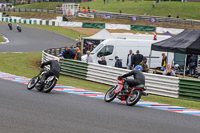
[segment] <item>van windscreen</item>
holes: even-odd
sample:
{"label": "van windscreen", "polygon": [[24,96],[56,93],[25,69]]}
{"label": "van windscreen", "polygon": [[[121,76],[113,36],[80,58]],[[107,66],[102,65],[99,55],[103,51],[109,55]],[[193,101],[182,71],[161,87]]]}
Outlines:
{"label": "van windscreen", "polygon": [[91,53],[91,54],[95,54],[98,50],[102,48],[103,44],[99,44]]}

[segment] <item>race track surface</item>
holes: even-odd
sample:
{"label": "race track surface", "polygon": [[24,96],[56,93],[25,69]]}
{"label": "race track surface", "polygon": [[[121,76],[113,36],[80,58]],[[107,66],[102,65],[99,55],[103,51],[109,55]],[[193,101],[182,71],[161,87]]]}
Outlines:
{"label": "race track surface", "polygon": [[48,94],[38,92],[35,90],[26,90],[26,85],[19,83],[0,79],[0,88],[1,91],[0,96],[0,115],[1,121],[0,128],[2,133],[25,133],[30,132],[39,133],[37,132],[46,133],[118,133],[190,133],[200,133],[200,121],[199,117],[184,114],[180,114],[172,112],[153,109],[143,107],[139,106],[129,107],[122,103],[113,102],[111,103],[105,103],[102,99],[98,99],[56,91],[53,90],[52,93]]}
{"label": "race track surface", "polygon": [[75,44],[75,40],[56,33],[44,30],[31,28],[22,26],[22,32],[20,33],[16,30],[16,26],[13,26],[13,30],[10,31],[8,28],[7,24],[0,23],[0,33],[2,34],[9,39],[10,42],[7,44],[1,44],[0,47],[0,52],[40,52],[45,49],[50,48],[55,48],[64,47],[67,45]]}
{"label": "race track surface", "polygon": [[[160,110],[138,106],[131,107],[127,106],[123,103],[112,102],[110,103],[106,103],[101,99],[91,98],[83,96],[66,93],[53,90],[50,94],[41,93],[34,90],[30,91],[26,89],[26,85],[19,83],[6,80],[0,79],[0,133],[200,133],[200,117],[196,116]],[[66,45],[70,45],[74,40],[55,33],[37,29],[22,27],[23,32],[19,33],[14,29],[13,31],[9,31],[7,25],[0,23],[0,32],[10,39],[10,43],[4,45],[0,45],[0,52],[40,52],[46,48],[57,47],[62,47]]]}

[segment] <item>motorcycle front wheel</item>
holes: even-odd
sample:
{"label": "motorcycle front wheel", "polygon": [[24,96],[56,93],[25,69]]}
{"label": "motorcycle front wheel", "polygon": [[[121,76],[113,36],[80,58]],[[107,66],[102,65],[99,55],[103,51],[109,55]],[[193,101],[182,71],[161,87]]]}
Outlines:
{"label": "motorcycle front wheel", "polygon": [[142,94],[140,90],[135,90],[134,90],[132,95],[131,93],[131,95],[127,97],[126,102],[126,103],[128,106],[132,106],[136,104],[140,99]]}
{"label": "motorcycle front wheel", "polygon": [[28,91],[29,90],[33,89],[39,80],[39,77],[37,76],[35,77],[33,77],[29,82],[27,86]]}
{"label": "motorcycle front wheel", "polygon": [[114,85],[113,87],[109,89],[106,93],[104,97],[105,102],[109,102],[113,101],[116,97],[116,96],[115,92],[116,88]]}
{"label": "motorcycle front wheel", "polygon": [[53,89],[57,82],[58,81],[54,78],[53,80],[46,84],[45,85],[43,91],[44,93],[48,93]]}

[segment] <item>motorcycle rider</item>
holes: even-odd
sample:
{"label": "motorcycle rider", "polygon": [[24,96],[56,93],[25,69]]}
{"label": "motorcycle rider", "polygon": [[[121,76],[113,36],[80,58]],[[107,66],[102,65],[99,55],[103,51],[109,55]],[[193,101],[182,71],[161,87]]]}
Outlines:
{"label": "motorcycle rider", "polygon": [[8,24],[9,29],[12,30],[12,25],[10,21]]}
{"label": "motorcycle rider", "polygon": [[[139,65],[137,65],[134,70],[133,70],[130,72],[118,77],[120,79],[125,78],[131,76],[135,77],[133,78],[135,79],[126,79],[125,82],[131,87],[133,87],[141,84],[144,85],[145,85],[145,77],[142,72],[142,67]],[[124,87],[125,92],[129,92],[128,87]]]}
{"label": "motorcycle rider", "polygon": [[17,23],[16,29],[17,28],[18,31],[22,29],[21,28]]}
{"label": "motorcycle rider", "polygon": [[44,62],[41,64],[41,68],[42,68],[47,65],[50,65],[50,70],[46,72],[43,76],[41,80],[41,83],[45,83],[43,82],[50,76],[55,75],[58,79],[60,74],[60,69],[59,60],[49,60],[51,61]]}

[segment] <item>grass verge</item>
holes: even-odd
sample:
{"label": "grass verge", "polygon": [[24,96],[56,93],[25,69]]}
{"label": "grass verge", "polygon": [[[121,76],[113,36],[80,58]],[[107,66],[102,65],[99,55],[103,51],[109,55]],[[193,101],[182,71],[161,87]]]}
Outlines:
{"label": "grass verge", "polygon": [[[0,54],[0,63],[4,65],[0,65],[0,71],[6,72],[20,76],[31,78],[37,74],[38,74],[40,69],[39,66],[39,65],[41,61],[41,53],[2,53],[4,54]],[[60,76],[58,83],[61,84],[74,87],[101,92],[105,92],[104,93],[111,87],[109,86],[92,82],[75,78],[64,76]],[[200,109],[200,102],[186,100],[180,99],[171,98],[153,95],[150,95],[146,97],[142,97],[143,100],[148,101],[158,102],[162,103],[169,104],[176,106],[180,106],[195,109]]]}
{"label": "grass verge", "polygon": [[5,42],[5,40],[2,36],[1,34],[0,36],[0,42]]}
{"label": "grass verge", "polygon": [[[177,15],[181,18],[186,19],[195,19],[200,20],[200,13],[199,15],[200,3],[198,2],[182,2],[176,1],[178,2],[173,1],[169,1],[161,2],[155,4],[155,8],[152,7],[153,3],[153,1],[136,1],[138,2],[130,1],[125,1],[125,2],[113,0],[109,0],[109,2],[104,4],[104,2],[102,1],[96,1],[81,3],[80,5],[82,10],[82,7],[86,7],[87,9],[88,5],[92,10],[97,10],[120,13],[120,10],[124,13],[139,15],[143,15],[147,13],[151,16],[160,16],[167,17],[170,12],[171,16],[175,18]],[[57,3],[55,2],[45,2],[41,3],[38,3],[22,5],[16,6],[16,8],[28,8],[47,9],[56,9],[57,4],[61,5],[63,3],[59,2]]]}
{"label": "grass verge", "polygon": [[6,12],[7,15],[12,16],[20,17],[27,18],[37,18],[42,19],[40,18],[45,19],[56,19],[57,16],[63,16],[60,14],[53,13],[39,12]]}

